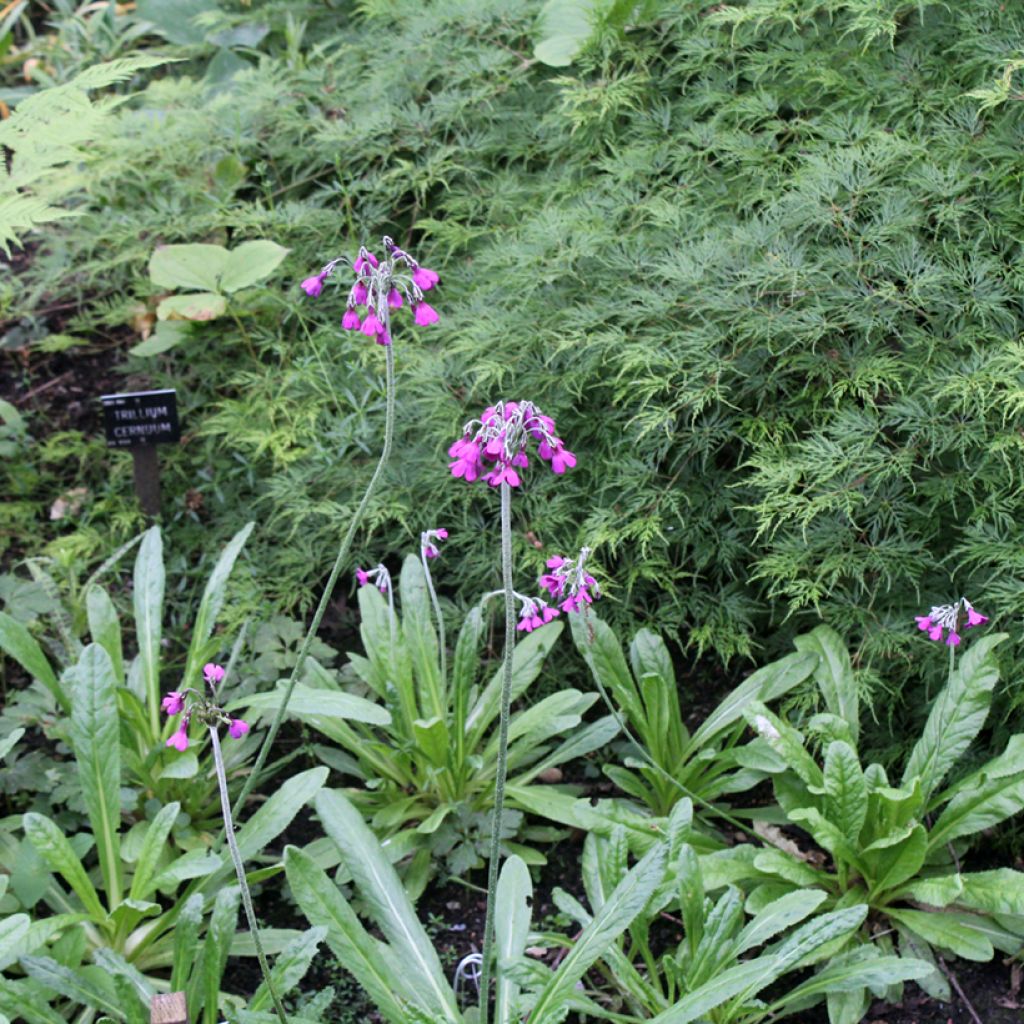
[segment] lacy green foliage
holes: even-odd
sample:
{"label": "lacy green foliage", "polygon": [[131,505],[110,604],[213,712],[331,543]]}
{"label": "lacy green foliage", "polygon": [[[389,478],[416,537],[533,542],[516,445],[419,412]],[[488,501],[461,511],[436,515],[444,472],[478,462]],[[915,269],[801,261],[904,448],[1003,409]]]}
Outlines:
{"label": "lacy green foliage", "polygon": [[462,563],[460,596],[494,583],[496,502],[448,480],[442,452],[471,410],[496,397],[529,397],[555,416],[580,466],[561,480],[531,478],[515,509],[520,566],[585,539],[607,568],[610,618],[656,617],[692,651],[749,656],[767,635],[774,649],[819,616],[854,637],[861,665],[905,650],[919,594],[969,593],[999,619],[1024,608],[1021,490],[1021,212],[1016,170],[1023,128],[1011,70],[1004,96],[988,97],[1017,55],[1024,12],[995,0],[966,5],[759,0],[702,11],[667,3],[634,28],[600,30],[571,67],[557,74],[529,60],[539,4],[461,2],[431,10],[400,0],[367,4],[341,29],[315,5],[270,10],[260,63],[224,84],[182,76],[154,83],[104,141],[82,218],[64,225],[34,272],[69,295],[94,295],[74,328],[121,323],[138,297],[153,303],[144,268],[154,240],[227,243],[263,236],[293,250],[281,280],[250,318],[212,343],[185,340],[171,363],[176,382],[194,397],[195,462],[234,475],[220,510],[257,505],[267,529],[260,562],[275,602],[304,604],[311,575],[366,484],[380,421],[382,360],[361,337],[339,336],[340,293],[306,302],[292,282],[382,229],[422,235],[416,252],[444,275],[434,335],[396,338],[401,423],[395,459],[365,527],[394,552],[425,526],[447,525]]}

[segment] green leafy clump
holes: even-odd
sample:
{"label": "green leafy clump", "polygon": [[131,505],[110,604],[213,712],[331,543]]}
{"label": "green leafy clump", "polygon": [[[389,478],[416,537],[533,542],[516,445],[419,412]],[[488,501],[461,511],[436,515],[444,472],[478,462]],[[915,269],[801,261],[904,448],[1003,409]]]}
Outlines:
{"label": "green leafy clump", "polygon": [[518,507],[517,556],[525,566],[584,538],[607,568],[608,618],[637,622],[653,615],[690,651],[730,658],[784,645],[819,616],[853,638],[859,665],[906,651],[919,596],[968,591],[996,619],[1016,615],[1024,604],[1020,493],[1021,217],[1016,177],[1022,106],[997,90],[1023,28],[1020,8],[991,0],[968,5],[748,2],[701,10],[669,3],[607,19],[561,71],[530,61],[540,4],[461,2],[436,10],[405,0],[367,4],[342,28],[312,3],[261,14],[260,60],[223,79],[198,59],[121,110],[96,150],[87,206],[58,229],[31,274],[85,303],[76,332],[125,323],[134,304],[158,302],[144,272],[154,241],[227,245],[264,237],[292,251],[244,324],[220,320],[215,345],[189,334],[168,362],[143,365],[190,396],[193,445],[178,466],[208,468],[220,524],[257,508],[266,533],[254,539],[269,596],[279,606],[307,605],[311,582],[371,473],[382,400],[380,352],[338,329],[344,292],[306,301],[293,282],[385,228],[443,274],[434,333],[396,338],[400,398],[396,457],[366,523],[392,552],[428,525],[450,528],[463,599],[493,584],[495,559],[488,523],[498,514],[446,475],[443,452],[473,408],[499,397],[529,397],[555,416],[580,465],[563,479],[532,480]]}

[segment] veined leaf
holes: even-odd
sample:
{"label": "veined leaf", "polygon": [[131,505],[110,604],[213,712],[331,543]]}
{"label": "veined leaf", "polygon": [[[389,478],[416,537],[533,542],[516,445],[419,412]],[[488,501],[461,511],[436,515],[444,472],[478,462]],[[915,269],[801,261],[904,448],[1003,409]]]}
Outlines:
{"label": "veined leaf", "polygon": [[0,649],[14,660],[32,677],[44,685],[53,695],[64,713],[69,714],[71,710],[71,701],[58,679],[39,645],[24,625],[5,613],[0,612]]}
{"label": "veined leaf", "polygon": [[820,625],[810,632],[795,639],[794,645],[799,651],[817,654],[819,659],[814,676],[829,712],[846,722],[851,732],[853,748],[857,744],[859,733],[859,696],[848,649],[839,634],[828,625]]}
{"label": "veined leaf", "polygon": [[72,672],[74,701],[72,712],[72,739],[86,808],[96,842],[110,910],[114,910],[122,898],[122,867],[120,853],[120,796],[121,776],[119,722],[117,711],[117,683],[109,654],[98,643],[86,647]]}
{"label": "veined leaf", "polygon": [[626,663],[617,637],[611,627],[592,612],[585,617],[578,615],[569,616],[574,643],[586,662],[591,672],[607,691],[613,701],[620,706],[628,719],[634,723],[643,723],[646,719],[643,705],[639,691]]}
{"label": "veined leaf", "polygon": [[667,1010],[652,1018],[650,1024],[690,1024],[725,1002],[738,997],[752,997],[783,972],[777,957],[763,956],[736,965],[718,973],[708,981],[688,994]]}
{"label": "veined leaf", "polygon": [[219,286],[221,290],[231,293],[252,285],[267,278],[278,266],[290,250],[266,239],[258,239],[241,243],[229,252],[226,263],[220,277]]}
{"label": "veined leaf", "polygon": [[124,667],[121,630],[117,612],[107,592],[98,586],[91,586],[86,595],[86,601],[89,629],[93,641],[105,649],[110,657],[115,679],[120,684],[124,678]]}
{"label": "veined leaf", "polygon": [[61,875],[80,899],[85,910],[96,921],[104,920],[106,915],[98,896],[80,860],[63,832],[52,820],[38,813],[31,812],[24,815],[23,825],[26,836],[49,867]]}
{"label": "veined leaf", "polygon": [[733,955],[738,956],[751,949],[764,944],[776,935],[805,919],[818,908],[827,897],[825,892],[815,889],[791,892],[765,906],[743,929],[738,938]]}
{"label": "veined leaf", "polygon": [[956,915],[942,911],[930,912],[914,910],[889,908],[887,912],[889,917],[901,923],[911,932],[933,945],[969,960],[986,962],[994,956],[992,943],[975,930],[965,926]]}
{"label": "veined leaf", "polygon": [[829,744],[826,753],[824,768],[825,816],[838,827],[852,844],[856,844],[866,819],[868,804],[868,791],[859,760],[854,750],[844,742],[836,741]]}
{"label": "veined leaf", "polygon": [[193,243],[161,246],[154,251],[149,262],[149,276],[153,284],[166,288],[186,288],[200,291],[217,292],[222,275],[228,264],[228,252],[223,246],[209,244]]}
{"label": "veined leaf", "polygon": [[400,580],[400,589],[402,612],[402,632],[414,666],[418,705],[423,718],[446,722],[448,709],[446,696],[442,691],[440,672],[437,634],[425,574],[419,558],[410,554],[403,562]]}
{"label": "veined leaf", "polygon": [[521,858],[512,854],[502,866],[496,894],[495,915],[495,939],[497,966],[495,1003],[493,1021],[497,1024],[513,1024],[513,1006],[520,987],[509,977],[505,966],[523,954],[531,921],[530,904],[533,889],[528,868]]}
{"label": "veined leaf", "polygon": [[[310,687],[302,683],[296,683],[287,707],[287,714],[316,726],[316,719],[345,719],[379,725],[390,725],[392,720],[390,713],[382,706],[359,696],[336,690],[327,690]],[[227,704],[227,709],[248,708],[260,711],[276,710],[283,700],[284,684],[273,691],[240,698]]]}
{"label": "veined leaf", "polygon": [[[275,992],[282,996],[294,989],[306,974],[313,959],[317,954],[320,943],[326,938],[328,930],[326,926],[318,926],[306,930],[288,944],[282,952],[278,954],[271,971],[272,982]],[[270,1006],[271,1000],[269,988],[264,980],[250,1001],[249,1010],[258,1011]]]}
{"label": "veined leaf", "polygon": [[162,612],[165,582],[161,535],[159,528],[154,526],[145,532],[134,566],[133,581],[133,598],[136,633],[143,685],[154,740],[161,735],[160,710],[160,684],[159,675],[162,627]]}

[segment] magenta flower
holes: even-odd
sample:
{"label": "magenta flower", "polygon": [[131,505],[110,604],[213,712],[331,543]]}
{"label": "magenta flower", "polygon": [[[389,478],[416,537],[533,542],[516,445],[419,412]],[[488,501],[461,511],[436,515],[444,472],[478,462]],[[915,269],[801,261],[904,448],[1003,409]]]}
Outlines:
{"label": "magenta flower", "polygon": [[950,631],[946,640],[946,644],[953,647],[958,646],[962,640],[959,634],[954,631]]}
{"label": "magenta flower", "polygon": [[323,273],[310,277],[302,281],[300,286],[305,293],[310,297],[318,297],[322,292],[326,275]]}
{"label": "magenta flower", "polygon": [[583,547],[576,559],[567,559],[557,556],[550,558],[546,563],[551,572],[543,574],[538,579],[539,585],[555,598],[563,598],[559,607],[567,613],[578,611],[593,602],[594,597],[600,596],[599,588],[594,577],[586,572],[584,567],[590,552],[589,548]]}
{"label": "magenta flower", "polygon": [[378,345],[386,346],[390,346],[391,342],[391,335],[385,330],[378,333],[375,340]]}
{"label": "magenta flower", "polygon": [[232,738],[239,739],[249,732],[250,726],[244,721],[240,719],[231,719],[229,726],[229,733]]}
{"label": "magenta flower", "polygon": [[967,627],[973,627],[984,624],[985,622],[989,621],[988,617],[977,612],[973,607],[969,606],[967,610],[968,614]]}
{"label": "magenta flower", "polygon": [[384,330],[384,325],[377,317],[375,313],[371,310],[367,315],[360,329],[363,334],[369,337],[375,337]]}
{"label": "magenta flower", "polygon": [[439,276],[435,271],[422,267],[418,266],[413,270],[412,277],[413,283],[422,291],[428,291],[439,282]]}
{"label": "magenta flower", "polygon": [[455,460],[448,465],[452,475],[470,482],[481,477],[494,488],[506,483],[511,487],[519,486],[521,479],[517,470],[529,467],[527,444],[532,440],[537,442],[537,452],[541,459],[549,462],[557,476],[576,465],[576,456],[566,449],[562,441],[555,433],[554,421],[540,412],[531,402],[501,402],[484,410],[479,420],[473,420],[465,425],[462,437],[449,448],[448,454]]}
{"label": "magenta flower", "polygon": [[342,328],[345,330],[358,330],[361,325],[360,316],[352,306],[349,306],[342,318]]}
{"label": "magenta flower", "polygon": [[357,567],[355,576],[360,587],[365,586],[370,582],[368,573],[360,567]]}
{"label": "magenta flower", "polygon": [[927,631],[931,629],[933,625],[931,619],[927,616],[919,616],[914,619],[921,631]]}
{"label": "magenta flower", "polygon": [[355,260],[353,265],[354,269],[357,274],[364,273],[371,267],[375,269],[379,267],[379,262],[373,253],[361,248],[360,254]]}
{"label": "magenta flower", "polygon": [[225,677],[225,670],[222,666],[212,663],[204,664],[203,672],[205,681],[212,687],[216,687]]}
{"label": "magenta flower", "polygon": [[350,296],[350,303],[354,306],[361,306],[367,304],[368,294],[368,289],[361,281],[357,281],[353,287]]}
{"label": "magenta flower", "polygon": [[941,625],[934,625],[928,632],[929,638],[934,641],[938,641],[942,639],[943,629]]}
{"label": "magenta flower", "polygon": [[187,749],[189,741],[187,732],[188,724],[188,720],[186,717],[182,722],[178,729],[166,742],[166,746],[174,748],[183,753]]}
{"label": "magenta flower", "polygon": [[403,304],[403,299],[401,293],[395,288],[391,288],[388,293],[387,300],[388,306],[392,308],[400,308]]}
{"label": "magenta flower", "polygon": [[966,598],[962,597],[953,604],[932,607],[927,615],[914,617],[919,629],[926,632],[931,640],[940,642],[947,631],[946,644],[953,647],[959,646],[962,640],[962,629],[975,627],[989,621],[987,617],[978,612]]}
{"label": "magenta flower", "polygon": [[421,550],[424,557],[431,559],[439,557],[440,553],[435,541],[448,539],[448,531],[442,528],[425,531],[421,535]]}
{"label": "magenta flower", "polygon": [[372,583],[386,597],[391,585],[390,575],[386,567],[380,564],[370,570],[364,570],[361,568],[357,568],[356,573],[356,578],[359,586],[362,587]]}
{"label": "magenta flower", "polygon": [[171,691],[162,699],[162,709],[170,716],[176,715],[184,709],[185,696],[183,692]]}
{"label": "magenta flower", "polygon": [[434,323],[438,321],[439,317],[436,311],[425,302],[420,302],[415,306],[414,315],[415,323],[420,326],[426,326]]}
{"label": "magenta flower", "polygon": [[534,610],[523,615],[516,627],[518,631],[532,632],[532,630],[543,625],[543,620],[537,613],[535,608]]}

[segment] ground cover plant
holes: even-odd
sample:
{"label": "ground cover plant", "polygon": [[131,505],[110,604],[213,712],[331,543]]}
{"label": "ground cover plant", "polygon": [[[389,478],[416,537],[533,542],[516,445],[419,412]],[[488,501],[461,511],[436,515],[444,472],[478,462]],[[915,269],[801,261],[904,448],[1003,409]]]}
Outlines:
{"label": "ground cover plant", "polygon": [[[31,241],[4,269],[2,446],[15,502],[3,515],[0,645],[6,659],[0,731],[0,1020],[144,1021],[153,994],[178,989],[203,1024],[339,1021],[345,999],[304,978],[331,954],[388,1022],[755,1022],[780,1018],[855,1024],[911,982],[978,1019],[957,964],[1024,952],[1022,873],[1009,822],[1023,807],[1016,690],[1018,589],[1019,305],[1017,10],[1001,5],[752,2],[721,5],[374,0],[338,10],[312,0],[58,3],[41,15],[21,1],[0,12],[0,62],[10,155],[0,236]],[[103,390],[176,386],[187,430],[165,459],[167,505],[159,527],[143,522],[86,411],[56,412],[59,375],[87,381],[94,358],[104,366]],[[475,901],[458,958],[445,946],[435,895],[455,883]],[[558,851],[557,917],[534,920],[533,887]],[[920,596],[955,586],[982,595],[916,617]],[[678,682],[684,664],[699,693],[697,718]],[[933,701],[930,677],[947,651],[948,682]],[[703,674],[742,658],[742,675]]]}

